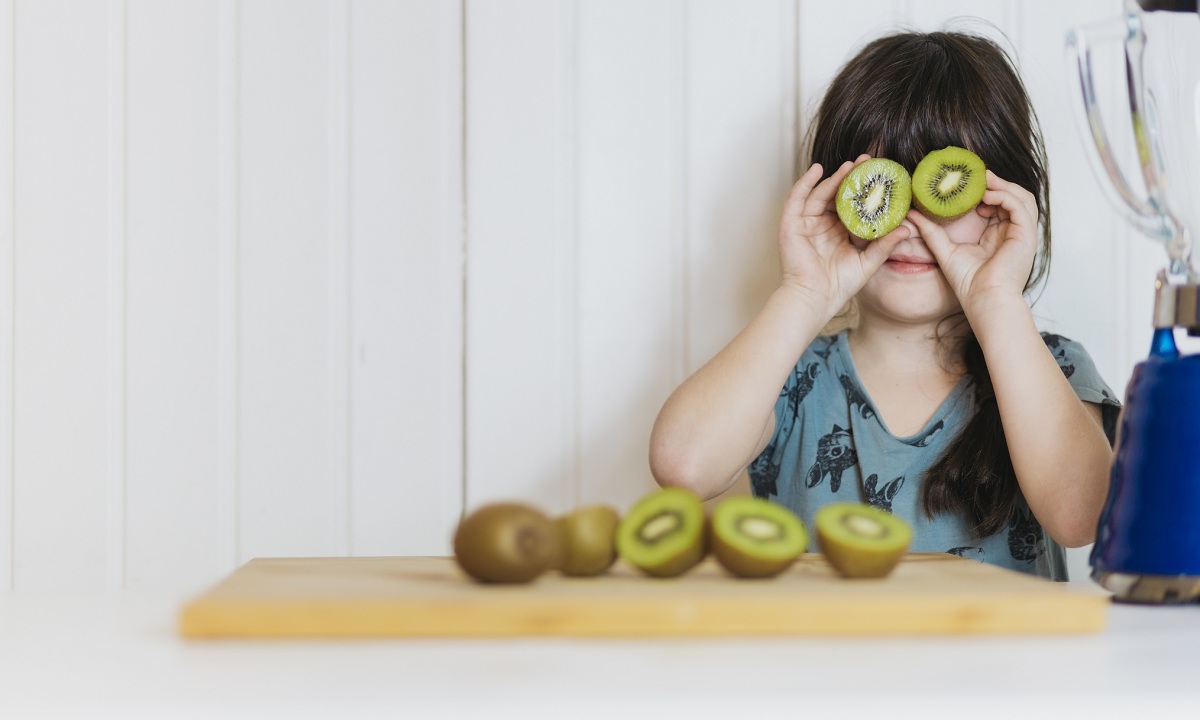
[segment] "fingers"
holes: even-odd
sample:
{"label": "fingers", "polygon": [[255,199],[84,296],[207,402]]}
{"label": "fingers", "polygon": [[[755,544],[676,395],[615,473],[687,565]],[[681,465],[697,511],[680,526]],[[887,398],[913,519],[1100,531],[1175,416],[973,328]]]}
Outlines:
{"label": "fingers", "polygon": [[917,209],[910,209],[907,218],[915,227],[919,235],[933,254],[938,263],[943,266],[953,248],[953,244],[942,226],[927,217]]}
{"label": "fingers", "polygon": [[854,164],[848,161],[842,164],[831,176],[818,184],[813,191],[807,198],[803,206],[803,214],[809,216],[816,216],[825,213],[830,207],[845,177],[853,169]]}
{"label": "fingers", "polygon": [[785,201],[784,212],[784,219],[795,217],[802,213],[806,200],[823,175],[822,165],[814,163],[799,179],[794,185]]}
{"label": "fingers", "polygon": [[982,199],[983,203],[988,206],[1002,208],[1008,212],[1011,221],[1026,227],[1032,227],[1036,226],[1038,215],[1036,200],[1030,192],[1021,186],[1004,180],[989,169],[986,174],[987,180],[987,188]]}
{"label": "fingers", "polygon": [[865,273],[868,277],[880,268],[888,259],[899,243],[911,237],[911,230],[907,227],[902,225],[887,234],[869,243],[861,252]]}

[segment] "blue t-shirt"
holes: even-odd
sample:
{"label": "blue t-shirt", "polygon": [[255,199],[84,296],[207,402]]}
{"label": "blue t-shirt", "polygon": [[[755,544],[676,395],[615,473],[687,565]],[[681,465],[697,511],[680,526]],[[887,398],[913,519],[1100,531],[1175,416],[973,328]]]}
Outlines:
{"label": "blue t-shirt", "polygon": [[[834,501],[859,501],[883,508],[906,520],[914,530],[911,552],[945,552],[1045,577],[1066,580],[1063,550],[1046,534],[1021,497],[1016,513],[1006,529],[982,540],[972,537],[966,518],[950,515],[926,516],[921,500],[922,475],[935,463],[976,412],[975,388],[969,375],[961,379],[919,433],[906,437],[895,437],[878,416],[853,364],[845,330],[835,336],[819,336],[803,353],[784,386],[775,407],[776,430],[767,446],[749,467],[753,494],[791,507],[811,529],[817,508]],[[1108,441],[1113,442],[1119,401],[1102,379],[1082,345],[1057,335],[1041,335],[1080,399],[1102,405]]]}

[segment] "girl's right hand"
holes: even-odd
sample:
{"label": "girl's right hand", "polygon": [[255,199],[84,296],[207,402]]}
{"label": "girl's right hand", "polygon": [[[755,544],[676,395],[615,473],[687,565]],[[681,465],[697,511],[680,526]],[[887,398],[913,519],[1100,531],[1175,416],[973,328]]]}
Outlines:
{"label": "girl's right hand", "polygon": [[853,163],[846,161],[831,177],[821,180],[823,168],[816,163],[797,181],[785,203],[779,237],[779,249],[783,286],[799,291],[802,296],[829,319],[836,315],[888,258],[898,244],[910,236],[910,230],[903,225],[875,241],[852,243],[849,233],[836,212],[835,198],[843,180],[853,167],[871,157],[863,154]]}

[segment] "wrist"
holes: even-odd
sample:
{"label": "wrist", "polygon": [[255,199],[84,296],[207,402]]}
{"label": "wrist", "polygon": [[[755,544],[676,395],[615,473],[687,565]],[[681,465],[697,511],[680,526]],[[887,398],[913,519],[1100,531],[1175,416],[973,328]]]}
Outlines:
{"label": "wrist", "polygon": [[992,340],[1002,340],[1017,328],[1027,324],[1032,326],[1033,322],[1029,306],[1023,295],[1009,291],[998,291],[990,293],[982,294],[963,305],[963,311],[974,333],[981,343],[986,345]]}
{"label": "wrist", "polygon": [[845,302],[838,302],[801,285],[785,281],[774,291],[773,295],[779,298],[779,302],[793,308],[797,312],[817,322],[819,329],[832,321],[845,305]]}

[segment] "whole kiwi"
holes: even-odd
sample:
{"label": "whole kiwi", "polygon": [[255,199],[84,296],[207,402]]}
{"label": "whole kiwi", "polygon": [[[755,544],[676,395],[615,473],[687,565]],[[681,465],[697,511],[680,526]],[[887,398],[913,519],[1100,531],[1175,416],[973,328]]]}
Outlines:
{"label": "whole kiwi", "polygon": [[559,560],[559,536],[553,522],[538,509],[520,503],[500,502],[480,507],[460,522],[454,537],[454,553],[459,566],[470,576],[483,582],[496,583],[524,583],[531,582]]}
{"label": "whole kiwi", "polygon": [[609,569],[617,557],[615,542],[616,528],[620,518],[616,510],[606,505],[593,505],[579,508],[557,519],[556,523],[562,545],[562,557],[558,568],[565,575],[577,577],[589,577],[598,575]]}

